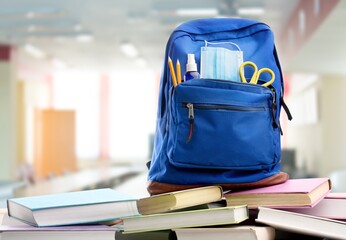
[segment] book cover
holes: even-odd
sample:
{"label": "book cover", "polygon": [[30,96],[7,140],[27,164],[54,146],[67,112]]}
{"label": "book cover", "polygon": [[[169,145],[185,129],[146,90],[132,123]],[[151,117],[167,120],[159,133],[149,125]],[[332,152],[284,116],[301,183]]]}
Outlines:
{"label": "book cover", "polygon": [[211,226],[216,225],[222,225],[239,223],[247,219],[249,215],[247,206],[243,205],[244,206],[238,206],[226,207],[203,209],[187,211],[172,212],[168,213],[147,215],[135,216],[131,217],[123,218],[122,226],[125,233],[128,232],[137,232],[154,231],[185,227]]}
{"label": "book cover", "polygon": [[146,198],[142,198],[138,200],[138,209],[141,214],[151,214],[162,213],[176,210],[214,202],[221,200],[223,196],[223,192],[222,187],[218,186],[205,186],[207,187],[202,187],[184,190],[171,192],[152,196]]}
{"label": "book cover", "polygon": [[28,197],[8,199],[7,204],[8,212],[9,216],[13,217],[35,226],[52,226],[78,224],[108,221],[117,219],[121,217],[135,215],[139,214],[137,207],[136,198],[123,194],[111,189],[96,189],[94,190],[89,190],[56,194]]}
{"label": "book cover", "polygon": [[173,232],[175,232],[176,238],[178,240],[208,240],[212,239],[223,240],[230,240],[228,239],[237,240],[275,240],[275,230],[273,227],[265,226],[252,226],[237,226],[219,227],[197,228],[187,228],[173,229]]}
{"label": "book cover", "polygon": [[299,207],[310,207],[314,206],[330,192],[331,188],[330,178],[306,178],[304,179],[290,179],[283,183],[271,186],[259,188],[240,191],[236,191],[225,194],[227,205],[234,205],[247,204],[251,208],[261,206],[284,208]]}
{"label": "book cover", "polygon": [[264,207],[259,207],[259,212],[256,221],[273,227],[275,228],[307,235],[336,239],[345,239],[346,233],[346,222],[340,221],[324,218],[303,214],[293,212],[285,210],[280,209],[276,209]]}

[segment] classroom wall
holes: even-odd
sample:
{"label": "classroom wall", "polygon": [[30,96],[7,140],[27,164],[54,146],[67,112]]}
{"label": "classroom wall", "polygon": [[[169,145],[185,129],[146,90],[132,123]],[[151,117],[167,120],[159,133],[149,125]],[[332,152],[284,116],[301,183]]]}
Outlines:
{"label": "classroom wall", "polygon": [[345,128],[346,120],[346,103],[344,98],[346,86],[346,76],[324,76],[322,83],[322,99],[321,103],[323,127],[322,130],[323,150],[320,165],[320,173],[324,175],[330,174],[330,172],[344,168],[346,170],[346,126]]}
{"label": "classroom wall", "polygon": [[15,87],[15,83],[16,82],[12,81],[13,76],[12,71],[12,66],[10,61],[0,61],[0,123],[0,176],[0,180],[8,180],[12,179],[15,174],[14,169],[14,165],[16,157],[15,154],[16,143],[15,138]]}
{"label": "classroom wall", "polygon": [[26,124],[25,103],[25,84],[23,81],[20,81],[16,82],[16,131],[17,147],[16,152],[17,164],[25,164],[26,156]]}
{"label": "classroom wall", "polygon": [[[298,90],[291,92],[287,102],[293,114],[293,121],[289,123],[286,132],[287,146],[297,150],[297,164],[299,168],[317,176],[329,176],[330,173],[341,168],[346,168],[346,160],[345,150],[346,142],[346,129],[344,126],[346,122],[346,104],[342,97],[346,86],[346,76],[337,76],[326,75],[322,76],[318,76],[316,80],[311,82]],[[290,83],[299,85],[300,78]]]}

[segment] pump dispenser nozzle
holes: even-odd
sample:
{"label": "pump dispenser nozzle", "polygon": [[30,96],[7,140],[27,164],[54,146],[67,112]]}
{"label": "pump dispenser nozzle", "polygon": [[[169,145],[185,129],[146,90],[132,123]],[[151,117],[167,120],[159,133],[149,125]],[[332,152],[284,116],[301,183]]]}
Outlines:
{"label": "pump dispenser nozzle", "polygon": [[195,55],[193,54],[188,54],[188,60],[186,66],[186,72],[193,72],[197,71],[197,65],[195,59]]}

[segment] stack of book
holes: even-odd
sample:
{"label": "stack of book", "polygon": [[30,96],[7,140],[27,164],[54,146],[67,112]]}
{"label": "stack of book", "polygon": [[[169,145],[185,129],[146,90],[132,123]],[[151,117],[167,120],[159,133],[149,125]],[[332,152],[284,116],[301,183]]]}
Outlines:
{"label": "stack of book", "polygon": [[235,205],[240,203],[247,204],[250,209],[257,209],[256,223],[271,226],[278,230],[283,230],[308,236],[321,237],[318,239],[346,239],[346,193],[331,193],[331,183],[329,178],[308,178],[306,179],[291,179],[282,184],[261,188],[233,192],[226,194],[226,197],[228,205]]}
{"label": "stack of book", "polygon": [[176,228],[202,226],[225,225],[240,223],[248,218],[248,206],[223,206],[216,204],[207,204],[217,202],[223,199],[224,195],[221,186],[208,186],[198,188],[168,193],[139,199],[121,193],[111,189],[101,189],[19,198],[8,199],[7,204],[8,217],[16,219],[26,224],[16,225],[0,225],[0,239],[19,239],[25,235],[25,239],[110,239],[143,239],[143,235],[152,238],[156,236],[161,238],[163,233],[158,231],[166,230],[168,234],[172,228]]}
{"label": "stack of book", "polygon": [[173,192],[142,198],[137,198],[123,194],[111,189],[101,189],[40,196],[8,199],[7,204],[8,219],[17,220],[16,224],[0,224],[0,239],[4,240],[15,239],[103,239],[128,239],[132,240],[159,239],[195,240],[218,239],[243,239],[266,240],[281,239],[278,233],[283,231],[313,236],[346,239],[346,219],[345,204],[346,194],[331,194],[331,184],[329,178],[308,178],[306,179],[290,179],[284,183],[272,186],[238,191],[224,192],[221,186],[209,186]]}

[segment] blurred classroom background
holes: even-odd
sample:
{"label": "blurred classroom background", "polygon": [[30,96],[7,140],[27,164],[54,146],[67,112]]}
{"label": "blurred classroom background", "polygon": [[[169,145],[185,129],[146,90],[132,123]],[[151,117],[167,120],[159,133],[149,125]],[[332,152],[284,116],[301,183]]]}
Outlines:
{"label": "blurred classroom background", "polygon": [[[346,86],[346,1],[334,0],[179,0],[175,1],[143,0],[139,1],[129,0],[0,0],[0,197],[33,195],[99,187],[117,187],[140,176],[133,188],[143,190],[145,186],[146,162],[150,159],[155,127],[159,79],[164,58],[165,45],[171,32],[181,23],[191,19],[211,17],[238,17],[254,19],[266,22],[274,31],[278,52],[285,78],[285,98],[294,119],[289,123],[283,111],[281,121],[283,128],[282,145],[283,149],[282,170],[290,173],[290,177],[331,176],[338,179],[346,175],[346,106],[344,98]],[[339,187],[336,180],[334,190],[346,191]]]}

